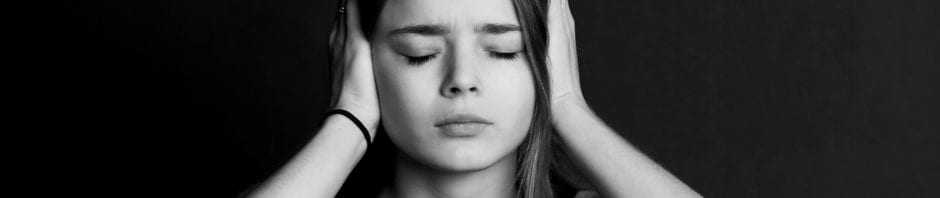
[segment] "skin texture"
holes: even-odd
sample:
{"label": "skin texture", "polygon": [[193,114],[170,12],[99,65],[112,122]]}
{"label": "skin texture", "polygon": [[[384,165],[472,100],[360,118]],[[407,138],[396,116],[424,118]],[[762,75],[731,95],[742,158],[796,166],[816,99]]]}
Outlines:
{"label": "skin texture", "polygon": [[[495,34],[477,31],[485,24],[518,24],[511,2],[507,0],[456,1],[452,0],[392,0],[387,2],[378,23],[372,46],[375,72],[383,124],[390,138],[400,150],[425,165],[438,169],[450,171],[468,171],[484,169],[512,154],[524,138],[530,124],[534,107],[534,85],[531,72],[524,57],[521,33],[516,31]],[[451,115],[462,113],[475,114],[491,122],[479,135],[468,137],[453,137],[445,135],[434,123]],[[446,33],[426,35],[411,33],[396,35],[387,34],[392,30],[407,26],[432,24],[442,26]],[[419,65],[410,65],[407,56],[417,57],[433,55],[428,61]],[[493,52],[514,53],[518,56],[512,60],[492,56]]]}

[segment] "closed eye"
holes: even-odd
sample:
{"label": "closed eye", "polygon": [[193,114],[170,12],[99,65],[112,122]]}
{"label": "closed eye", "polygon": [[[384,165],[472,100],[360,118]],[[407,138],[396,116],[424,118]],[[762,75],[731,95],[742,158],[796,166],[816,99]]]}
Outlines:
{"label": "closed eye", "polygon": [[431,55],[421,56],[409,56],[405,55],[405,56],[407,60],[408,64],[418,66],[416,65],[421,65],[429,61],[435,57],[436,57],[437,54],[429,54]]}
{"label": "closed eye", "polygon": [[[437,54],[431,54],[424,56],[410,56],[404,55],[406,58],[408,64],[418,66],[426,63],[435,58]],[[494,58],[509,60],[515,60],[520,52],[511,52],[507,53],[491,51],[490,50],[489,55]]]}
{"label": "closed eye", "polygon": [[490,56],[496,58],[508,60],[512,60],[516,59],[519,53],[520,52],[514,52],[506,53],[490,51]]}

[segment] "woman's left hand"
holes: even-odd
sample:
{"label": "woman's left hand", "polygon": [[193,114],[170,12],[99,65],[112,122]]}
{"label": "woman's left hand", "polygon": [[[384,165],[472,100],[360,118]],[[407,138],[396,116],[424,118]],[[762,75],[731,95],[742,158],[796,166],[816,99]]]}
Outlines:
{"label": "woman's left hand", "polygon": [[616,132],[605,124],[591,111],[584,98],[580,86],[574,21],[568,6],[568,0],[549,0],[548,19],[549,42],[548,47],[548,68],[552,88],[551,109],[554,128],[561,139],[570,161],[576,163],[581,171],[590,180],[590,184],[602,197],[702,197],[694,191],[631,145]]}
{"label": "woman's left hand", "polygon": [[580,84],[579,77],[577,51],[575,33],[575,24],[568,5],[568,0],[549,0],[548,15],[548,24],[549,38],[547,63],[551,81],[552,103],[552,107],[553,111],[557,110],[562,105],[573,105],[586,108],[587,104],[582,94]]}

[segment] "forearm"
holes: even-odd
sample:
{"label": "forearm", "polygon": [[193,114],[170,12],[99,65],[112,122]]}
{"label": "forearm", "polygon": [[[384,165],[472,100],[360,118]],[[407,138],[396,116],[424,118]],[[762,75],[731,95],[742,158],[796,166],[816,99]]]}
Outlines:
{"label": "forearm", "polygon": [[563,140],[568,154],[575,163],[584,170],[591,182],[604,197],[701,197],[690,188],[631,145],[627,141],[606,125],[585,105],[578,105],[574,103],[567,103],[554,106],[555,126]]}
{"label": "forearm", "polygon": [[326,119],[322,127],[315,137],[278,172],[255,191],[251,193],[249,197],[334,197],[349,174],[364,154],[366,150],[367,145],[359,130],[353,122],[343,116],[334,114]]}

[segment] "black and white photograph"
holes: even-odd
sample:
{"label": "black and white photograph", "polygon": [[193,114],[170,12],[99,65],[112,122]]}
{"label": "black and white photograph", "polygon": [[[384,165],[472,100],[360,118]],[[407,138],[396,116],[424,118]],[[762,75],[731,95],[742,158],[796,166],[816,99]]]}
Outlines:
{"label": "black and white photograph", "polygon": [[940,197],[940,1],[926,0],[714,0],[169,0],[135,1],[16,2],[8,4],[5,37],[11,104],[11,134],[25,134],[30,138],[9,138],[15,155],[7,162],[16,166],[12,189],[31,197],[277,197],[477,198],[784,197]]}

